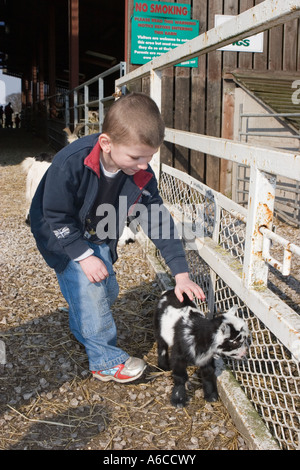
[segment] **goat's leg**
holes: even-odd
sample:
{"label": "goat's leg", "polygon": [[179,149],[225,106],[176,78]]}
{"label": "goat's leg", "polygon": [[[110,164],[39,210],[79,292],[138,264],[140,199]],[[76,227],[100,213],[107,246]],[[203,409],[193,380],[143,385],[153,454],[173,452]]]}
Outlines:
{"label": "goat's leg", "polygon": [[172,361],[173,365],[172,367],[174,386],[172,392],[171,403],[175,406],[179,408],[184,407],[187,401],[185,385],[188,380],[188,376],[186,368],[187,368],[187,364],[185,360],[181,356],[177,355],[176,359],[172,358],[174,360]]}
{"label": "goat's leg", "polygon": [[216,383],[215,368],[214,359],[212,359],[209,363],[204,366],[201,367],[200,370],[204,395],[204,399],[209,402],[214,402],[218,400],[217,381]]}
{"label": "goat's leg", "polygon": [[168,370],[170,369],[169,360],[168,345],[160,335],[157,339],[157,343],[158,363],[158,367],[163,370]]}

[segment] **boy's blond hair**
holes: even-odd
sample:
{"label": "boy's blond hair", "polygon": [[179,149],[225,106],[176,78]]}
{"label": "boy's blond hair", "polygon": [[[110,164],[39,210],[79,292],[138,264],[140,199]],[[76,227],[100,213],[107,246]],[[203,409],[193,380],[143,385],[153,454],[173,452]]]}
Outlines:
{"label": "boy's blond hair", "polygon": [[126,145],[133,144],[142,144],[147,145],[153,148],[159,148],[164,139],[165,126],[158,108],[155,102],[147,95],[143,93],[135,93],[135,92],[124,96],[119,99],[111,106],[106,115],[103,123],[102,132],[107,134],[111,139],[113,143]]}

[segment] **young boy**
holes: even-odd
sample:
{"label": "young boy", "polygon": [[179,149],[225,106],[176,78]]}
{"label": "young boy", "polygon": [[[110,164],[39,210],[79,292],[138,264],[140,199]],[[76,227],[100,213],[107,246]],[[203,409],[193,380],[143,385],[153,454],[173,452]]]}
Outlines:
{"label": "young boy", "polygon": [[[93,134],[80,139],[59,151],[41,182],[33,199],[30,212],[31,229],[39,250],[50,267],[55,269],[61,290],[69,306],[69,322],[72,333],[85,347],[89,361],[89,367],[95,378],[104,381],[130,382],[141,376],[146,366],[142,359],[130,357],[126,352],[117,347],[117,333],[110,308],[118,295],[118,287],[113,267],[117,257],[117,243],[128,214],[137,206],[145,208],[145,212],[150,214],[152,207],[161,207],[162,200],[158,192],[157,183],[149,162],[164,140],[164,124],[157,106],[151,98],[141,93],[131,93],[117,100],[107,112],[101,134]],[[189,279],[188,268],[181,242],[177,237],[172,218],[167,211],[167,216],[156,224],[153,240],[170,268],[176,282],[175,292],[181,302],[185,291],[191,299],[194,295],[200,299],[205,299],[200,287]],[[169,232],[162,237],[162,227],[166,221]],[[151,217],[148,228],[151,234]]]}

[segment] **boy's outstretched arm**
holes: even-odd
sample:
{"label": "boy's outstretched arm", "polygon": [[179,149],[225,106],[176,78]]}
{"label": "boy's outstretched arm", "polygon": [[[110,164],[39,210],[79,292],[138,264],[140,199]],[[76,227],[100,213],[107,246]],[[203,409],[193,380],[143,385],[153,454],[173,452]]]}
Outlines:
{"label": "boy's outstretched arm", "polygon": [[186,293],[188,297],[192,300],[194,299],[194,295],[197,299],[204,301],[206,297],[205,296],[201,288],[189,278],[189,274],[187,272],[185,273],[180,273],[176,275],[175,276],[176,285],[175,288],[175,293],[179,301],[182,302],[183,300],[183,293]]}

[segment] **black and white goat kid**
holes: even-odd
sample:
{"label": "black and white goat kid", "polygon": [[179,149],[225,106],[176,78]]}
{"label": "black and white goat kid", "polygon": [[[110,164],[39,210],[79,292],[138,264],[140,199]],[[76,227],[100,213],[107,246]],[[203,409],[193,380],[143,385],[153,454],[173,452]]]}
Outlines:
{"label": "black and white goat kid", "polygon": [[[184,293],[184,300],[181,304],[172,289],[163,293],[158,305],[154,318],[154,326],[156,335],[158,354],[158,367],[163,370],[172,370],[174,383],[171,400],[173,405],[179,407],[185,406],[187,401],[185,385],[188,380],[187,369],[188,364],[198,366],[201,377],[205,400],[210,402],[218,400],[214,358],[220,355],[224,355],[237,359],[244,358],[247,353],[249,335],[246,323],[236,315],[237,307],[233,307],[226,313],[217,316],[208,320],[190,299]],[[169,364],[169,347],[171,347],[171,355]]]}

